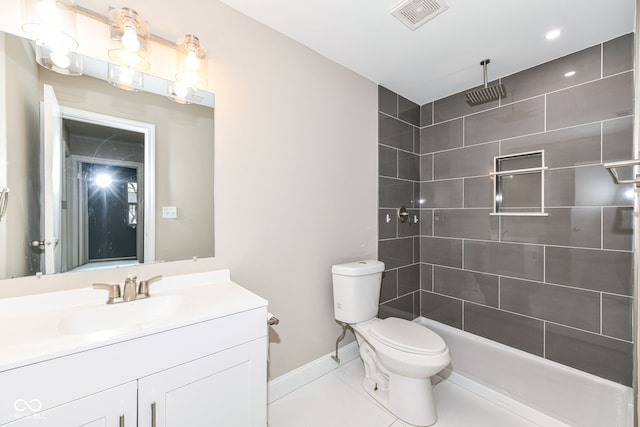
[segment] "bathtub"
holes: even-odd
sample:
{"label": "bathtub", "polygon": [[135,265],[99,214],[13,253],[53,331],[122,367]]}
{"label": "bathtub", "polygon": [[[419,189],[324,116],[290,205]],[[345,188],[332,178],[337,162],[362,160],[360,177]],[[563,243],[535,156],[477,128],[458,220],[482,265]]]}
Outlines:
{"label": "bathtub", "polygon": [[414,320],[437,333],[447,342],[453,360],[440,376],[484,397],[543,426],[553,426],[600,427],[604,426],[633,427],[633,389],[580,371],[425,318]]}

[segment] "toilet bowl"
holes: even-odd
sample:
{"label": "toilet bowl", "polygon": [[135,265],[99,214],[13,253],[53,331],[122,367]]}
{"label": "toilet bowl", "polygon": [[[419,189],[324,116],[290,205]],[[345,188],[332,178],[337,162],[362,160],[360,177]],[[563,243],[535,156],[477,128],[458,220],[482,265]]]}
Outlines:
{"label": "toilet bowl", "polygon": [[360,262],[336,265],[332,267],[333,278],[335,318],[351,327],[355,333],[359,346],[360,355],[365,367],[365,376],[362,382],[364,389],[375,399],[392,413],[406,423],[418,426],[430,426],[438,420],[432,394],[431,377],[446,367],[450,361],[449,351],[444,341],[434,332],[418,324],[402,319],[391,317],[384,319],[377,318],[380,285],[384,264],[378,261],[358,261]]}

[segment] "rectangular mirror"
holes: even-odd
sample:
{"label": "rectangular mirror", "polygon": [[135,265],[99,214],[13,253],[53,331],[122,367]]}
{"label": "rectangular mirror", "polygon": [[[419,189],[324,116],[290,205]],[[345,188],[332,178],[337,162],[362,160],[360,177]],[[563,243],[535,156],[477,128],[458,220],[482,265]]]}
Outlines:
{"label": "rectangular mirror", "polygon": [[[106,76],[106,64],[87,58],[86,75],[75,77],[61,75],[39,67],[35,61],[31,41],[0,32],[0,84],[7,89],[0,103],[0,123],[5,123],[0,139],[0,187],[9,188],[7,211],[0,224],[3,243],[0,247],[0,278],[18,277],[36,274],[142,263],[214,256],[213,177],[214,135],[213,94],[198,91],[200,104],[179,104],[162,95],[167,82],[145,75],[145,92],[129,92],[116,88],[99,78],[102,72]],[[50,154],[44,153],[53,127],[43,127],[45,85],[51,86],[59,107],[61,144]],[[54,248],[48,269],[45,260],[48,247]],[[45,235],[46,221],[54,221],[53,232]],[[112,186],[96,185],[107,176],[112,180]],[[47,202],[51,203],[53,213],[45,214]],[[60,169],[51,173],[49,162]]]}

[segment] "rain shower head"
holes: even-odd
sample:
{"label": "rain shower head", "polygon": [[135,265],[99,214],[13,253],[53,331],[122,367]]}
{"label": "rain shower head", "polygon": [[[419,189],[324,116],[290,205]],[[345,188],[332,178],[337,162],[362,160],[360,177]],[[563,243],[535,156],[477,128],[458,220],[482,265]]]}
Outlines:
{"label": "rain shower head", "polygon": [[488,86],[487,66],[490,62],[490,59],[486,59],[480,62],[480,64],[483,68],[484,80],[484,87],[480,89],[468,92],[465,94],[467,103],[471,106],[479,105],[488,102],[497,100],[506,97],[506,90],[504,84],[499,84]]}

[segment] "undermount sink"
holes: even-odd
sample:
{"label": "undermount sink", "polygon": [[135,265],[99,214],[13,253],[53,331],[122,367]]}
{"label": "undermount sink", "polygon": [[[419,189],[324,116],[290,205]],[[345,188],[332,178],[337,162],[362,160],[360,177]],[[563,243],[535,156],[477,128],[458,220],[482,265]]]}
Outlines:
{"label": "undermount sink", "polygon": [[140,300],[115,304],[107,304],[79,309],[64,316],[58,324],[58,331],[63,334],[82,334],[99,332],[111,330],[117,331],[129,329],[145,329],[145,324],[150,326],[153,322],[167,317],[178,311],[180,307],[180,295],[171,295],[169,296],[156,296]]}

